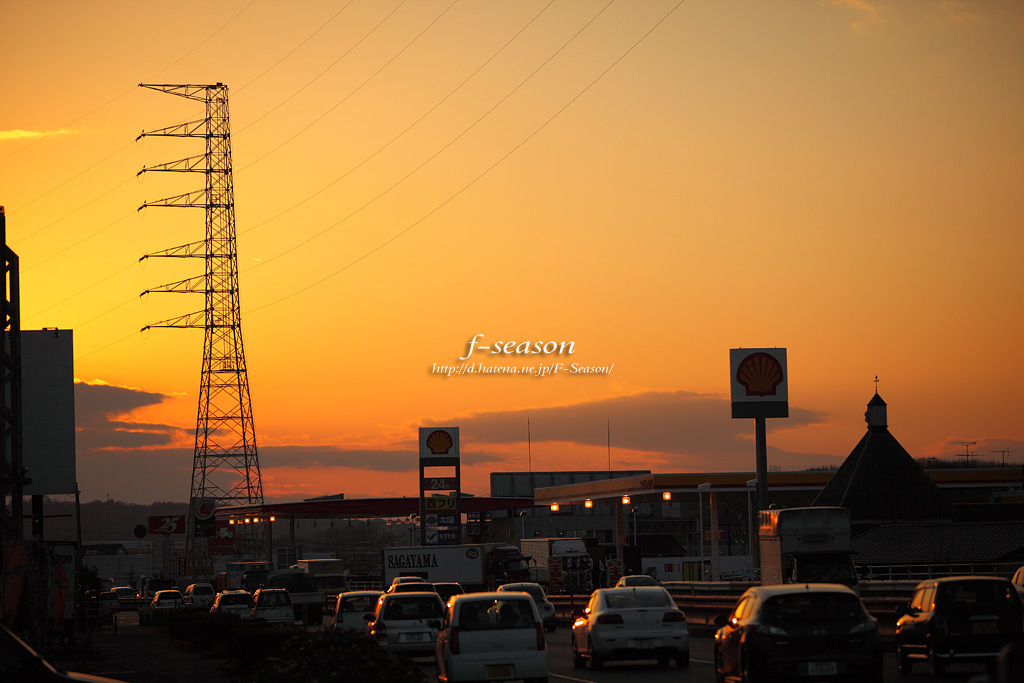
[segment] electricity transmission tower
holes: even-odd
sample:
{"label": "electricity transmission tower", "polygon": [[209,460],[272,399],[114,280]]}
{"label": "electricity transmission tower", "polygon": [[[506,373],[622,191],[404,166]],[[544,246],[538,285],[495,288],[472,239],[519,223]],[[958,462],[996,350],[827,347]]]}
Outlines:
{"label": "electricity transmission tower", "polygon": [[[207,551],[207,538],[217,532],[196,519],[202,500],[211,499],[217,506],[264,503],[254,426],[242,341],[227,86],[219,83],[214,85],[139,84],[143,87],[205,103],[206,117],[197,120],[143,133],[138,138],[155,136],[205,139],[205,153],[141,169],[140,174],[151,171],[205,173],[206,188],[143,204],[138,210],[151,206],[205,209],[206,239],[142,256],[205,259],[205,274],[142,292],[201,293],[206,296],[204,309],[150,325],[146,329],[153,327],[205,329],[205,338],[195,442],[186,548],[192,573],[212,573]],[[261,522],[235,526],[238,551],[242,556],[255,557],[262,555],[265,529]]]}

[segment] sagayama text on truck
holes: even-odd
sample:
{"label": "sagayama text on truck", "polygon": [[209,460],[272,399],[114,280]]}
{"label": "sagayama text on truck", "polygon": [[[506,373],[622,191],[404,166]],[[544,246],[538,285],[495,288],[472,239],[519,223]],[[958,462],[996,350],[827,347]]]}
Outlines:
{"label": "sagayama text on truck", "polygon": [[458,582],[467,591],[492,590],[505,583],[529,581],[528,559],[517,547],[494,543],[395,547],[382,549],[382,561],[384,572],[384,584],[389,585],[397,576],[419,576],[431,582]]}
{"label": "sagayama text on truck", "polygon": [[839,583],[858,590],[858,579],[852,559],[850,512],[845,508],[821,506],[772,509],[760,511],[759,545],[762,586],[786,583]]}

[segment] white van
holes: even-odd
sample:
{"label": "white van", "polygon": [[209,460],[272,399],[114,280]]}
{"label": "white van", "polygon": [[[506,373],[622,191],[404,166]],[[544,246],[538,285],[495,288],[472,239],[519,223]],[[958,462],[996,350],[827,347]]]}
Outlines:
{"label": "white van", "polygon": [[193,607],[207,609],[212,605],[216,594],[214,587],[209,583],[194,583],[187,587],[184,594],[184,604]]}
{"label": "white van", "polygon": [[547,680],[549,675],[548,655],[542,621],[533,599],[529,594],[517,592],[490,592],[455,595],[451,598],[437,640],[436,653],[437,679],[444,682],[488,680],[493,681],[521,679]]}

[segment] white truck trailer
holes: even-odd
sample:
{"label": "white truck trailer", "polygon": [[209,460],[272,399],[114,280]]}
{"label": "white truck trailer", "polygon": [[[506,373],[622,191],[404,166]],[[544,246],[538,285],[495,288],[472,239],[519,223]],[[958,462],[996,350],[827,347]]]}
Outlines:
{"label": "white truck trailer", "polygon": [[820,506],[771,509],[760,511],[759,541],[761,576],[762,585],[814,582],[841,583],[858,590],[858,579],[852,559],[851,528],[849,511],[845,508]]}
{"label": "white truck trailer", "polygon": [[492,590],[503,583],[530,581],[527,559],[517,547],[494,543],[479,544],[415,546],[382,548],[382,559],[385,586],[390,585],[396,576],[419,576],[431,582],[459,582],[466,591]]}

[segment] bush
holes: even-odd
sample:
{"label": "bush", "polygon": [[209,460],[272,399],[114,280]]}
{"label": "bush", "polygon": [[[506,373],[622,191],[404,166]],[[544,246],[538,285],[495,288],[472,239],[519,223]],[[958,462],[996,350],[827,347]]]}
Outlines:
{"label": "bush", "polygon": [[419,669],[406,659],[380,647],[375,640],[363,633],[354,631],[323,631],[312,633],[303,633],[288,640],[279,651],[264,658],[253,669],[253,683],[364,683],[418,683],[423,680]]}

